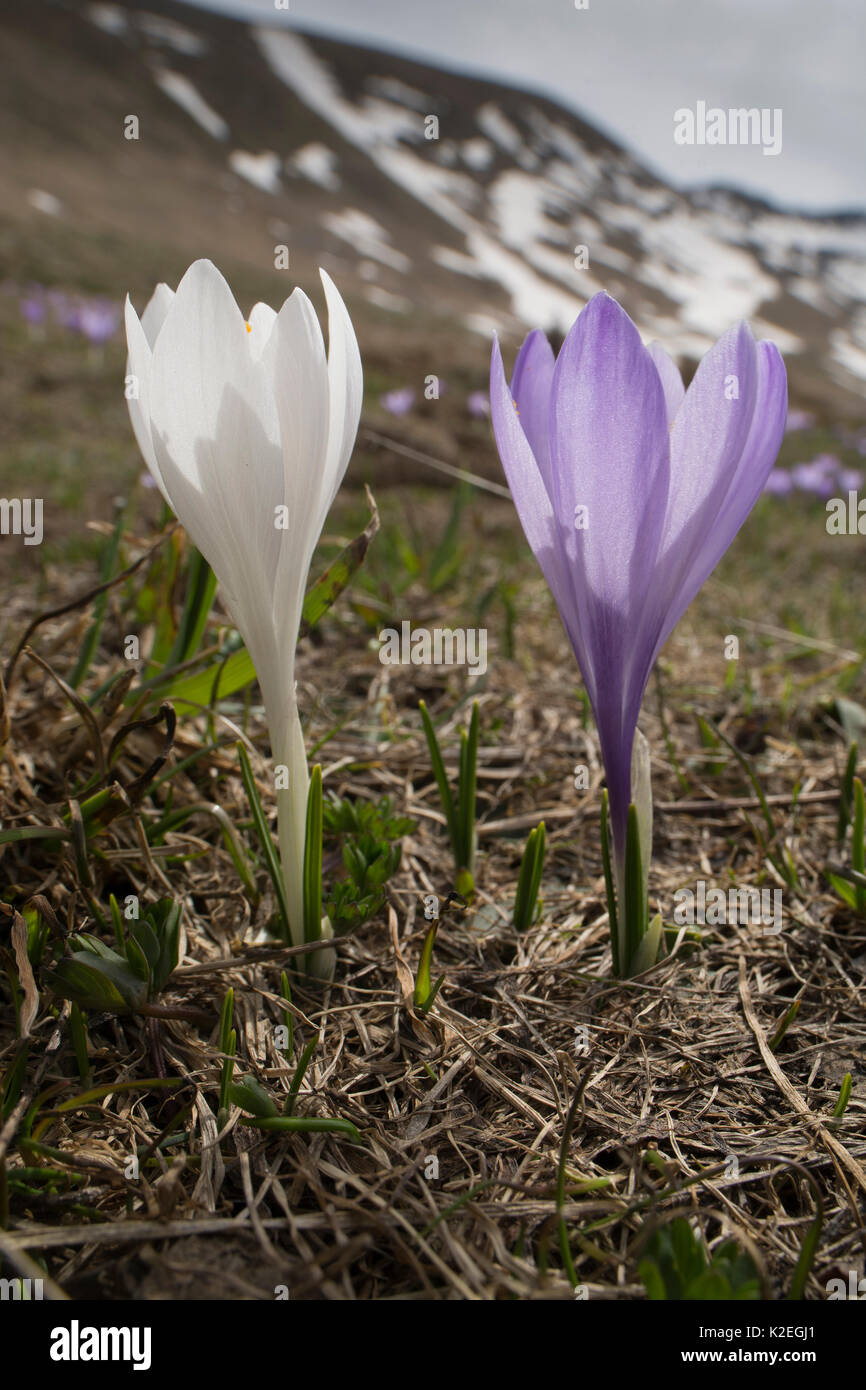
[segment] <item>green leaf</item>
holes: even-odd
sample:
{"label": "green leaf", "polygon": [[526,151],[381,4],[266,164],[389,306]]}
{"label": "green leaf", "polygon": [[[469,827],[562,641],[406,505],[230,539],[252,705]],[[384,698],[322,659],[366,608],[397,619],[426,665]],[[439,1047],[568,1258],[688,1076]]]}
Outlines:
{"label": "green leaf", "polygon": [[319,1033],[314,1033],[305,1046],[291,1080],[284,1107],[284,1116],[291,1116],[299,1090],[313,1054],[319,1042]]}
{"label": "green leaf", "polygon": [[445,815],[453,853],[457,859],[460,851],[460,835],[456,810],[447,778],[438,740],[425,702],[423,700],[418,703],[430,755],[433,773],[438,788],[443,811]]}
{"label": "green leaf", "polygon": [[303,926],[304,940],[308,942],[320,940],[322,932],[322,778],[321,767],[318,763],[312,770],[308,791],[303,873],[303,907],[304,921]]}
{"label": "green leaf", "polygon": [[656,963],[663,938],[663,925],[661,916],[656,914],[639,944],[629,966],[628,977],[633,977],[642,973]]}
{"label": "green leaf", "polygon": [[431,970],[432,954],[439,923],[438,917],[430,923],[426,932],[418,967],[414,995],[414,1001],[416,1008],[422,1011],[427,1011],[432,1003],[431,994],[435,997],[444,977],[441,977],[434,988],[431,984]]}
{"label": "green leaf", "polygon": [[474,701],[468,735],[461,734],[461,766],[458,793],[458,821],[460,829],[461,850],[456,869],[474,871],[476,836],[475,822],[476,816],[477,760],[479,734],[479,705]]}
{"label": "green leaf", "polygon": [[642,864],[639,821],[636,805],[631,803],[628,811],[625,872],[625,957],[629,964],[637,958],[638,948],[647,930],[647,903],[643,892],[644,878]]}
{"label": "green leaf", "polygon": [[261,1118],[275,1117],[278,1113],[277,1107],[271,1096],[255,1077],[248,1077],[242,1083],[229,1085],[229,1097],[232,1103],[248,1113]]}
{"label": "green leaf", "polygon": [[615,976],[619,977],[621,973],[620,960],[620,945],[618,915],[611,855],[609,813],[609,799],[606,787],[602,792],[601,823],[601,846],[610,931],[613,971]]}
{"label": "green leaf", "polygon": [[540,884],[543,871],[545,854],[545,826],[543,820],[529,835],[522,859],[513,914],[513,922],[516,929],[520,931],[527,929],[534,921],[537,909]]}
{"label": "green leaf", "polygon": [[275,893],[282,930],[281,935],[288,944],[293,942],[285,884],[278,854],[263,810],[247,753],[242,743],[237,744],[242,778],[251,810],[256,831],[265,859],[266,865]]}
{"label": "green leaf", "polygon": [[45,972],[45,980],[50,990],[58,997],[75,1001],[83,1008],[109,1012],[128,1012],[146,1001],[146,985],[125,965],[116,967],[109,961],[94,957],[91,953],[77,952],[71,956],[61,959],[53,969]]}
{"label": "green leaf", "polygon": [[[864,842],[864,830],[866,830],[866,800],[862,781],[858,777],[853,778],[854,801],[854,814],[852,828],[851,861],[853,870],[860,875],[866,874],[866,842]],[[855,898],[857,911],[863,913],[866,908],[866,889],[859,885],[855,885]]]}
{"label": "green leaf", "polygon": [[846,1073],[844,1077],[841,1085],[839,1097],[833,1112],[833,1118],[841,1118],[844,1114],[849,1102],[852,1088],[852,1077],[851,1073]]}
{"label": "green leaf", "polygon": [[851,743],[840,790],[840,801],[837,825],[837,838],[840,844],[844,841],[848,826],[851,820],[854,794],[853,782],[856,772],[858,745],[856,741]]}
{"label": "green leaf", "polygon": [[361,1135],[351,1122],[343,1119],[290,1117],[284,1115],[267,1118],[241,1118],[241,1124],[265,1131],[297,1133],[337,1133],[344,1134],[354,1142],[362,1143]]}

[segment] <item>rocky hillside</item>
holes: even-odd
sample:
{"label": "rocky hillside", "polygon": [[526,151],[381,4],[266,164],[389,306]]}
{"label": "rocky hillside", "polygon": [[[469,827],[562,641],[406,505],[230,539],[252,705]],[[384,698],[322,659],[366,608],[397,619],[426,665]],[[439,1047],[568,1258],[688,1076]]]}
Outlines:
{"label": "rocky hillside", "polygon": [[866,219],[852,215],[818,218],[774,209],[731,191],[675,192],[581,119],[543,96],[456,75],[385,54],[286,30],[245,24],[181,5],[45,0],[37,6],[1,0],[0,107],[3,155],[0,171],[0,278],[76,281],[101,291],[143,294],[154,279],[175,277],[194,256],[209,254],[250,293],[277,300],[287,284],[276,247],[289,249],[289,279],[312,286],[316,264],[325,264],[337,278],[370,345],[369,363],[387,379],[387,358],[433,372],[432,346],[481,378],[493,329],[513,340],[534,324],[562,332],[591,293],[604,287],[621,299],[648,337],[657,337],[684,359],[693,359],[735,318],[746,317],[785,352],[796,404],[838,417],[861,418],[866,363]]}

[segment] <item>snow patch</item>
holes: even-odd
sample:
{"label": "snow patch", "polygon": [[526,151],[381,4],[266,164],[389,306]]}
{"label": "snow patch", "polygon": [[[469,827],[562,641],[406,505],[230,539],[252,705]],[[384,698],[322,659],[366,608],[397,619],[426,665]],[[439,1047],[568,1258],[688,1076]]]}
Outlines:
{"label": "snow patch", "polygon": [[423,114],[429,114],[434,104],[434,99],[397,79],[392,77],[373,76],[367,80],[365,86],[368,91],[393,103],[406,106]]}
{"label": "snow patch", "polygon": [[280,175],[281,163],[280,157],[272,151],[266,151],[256,154],[243,151],[233,151],[229,156],[229,164],[233,171],[250,183],[265,192],[276,194],[281,191]]}
{"label": "snow patch", "polygon": [[313,142],[300,149],[286,161],[286,170],[299,174],[329,191],[337,191],[342,185],[336,170],[338,161],[335,153],[325,145],[319,142]]}
{"label": "snow patch", "polygon": [[354,248],[360,255],[377,261],[404,274],[411,269],[412,263],[410,259],[390,245],[388,232],[371,217],[359,209],[348,208],[338,213],[326,213],[322,218],[323,225],[333,234]]}
{"label": "snow patch", "polygon": [[199,56],[206,52],[208,47],[206,41],[189,29],[173,20],[150,13],[143,13],[138,16],[138,26],[152,42],[170,48],[175,52],[184,56]]}
{"label": "snow patch", "polygon": [[87,17],[92,24],[106,33],[116,37],[125,34],[128,30],[128,16],[119,6],[107,3],[95,3],[88,6]]}
{"label": "snow patch", "polygon": [[212,137],[219,140],[226,140],[230,132],[229,124],[207,102],[199,93],[192,82],[182,74],[165,69],[161,69],[154,73],[154,79],[160,89],[174,101],[204,129]]}
{"label": "snow patch", "polygon": [[389,312],[405,314],[411,312],[413,306],[410,300],[404,296],[394,294],[379,286],[371,285],[364,290],[364,297],[373,305]]}
{"label": "snow patch", "polygon": [[49,192],[38,189],[30,189],[27,195],[27,200],[34,209],[46,215],[57,216],[61,214],[63,206],[59,198]]}
{"label": "snow patch", "polygon": [[463,142],[460,148],[460,155],[465,165],[478,172],[482,172],[488,168],[494,159],[494,148],[489,140],[479,136]]}

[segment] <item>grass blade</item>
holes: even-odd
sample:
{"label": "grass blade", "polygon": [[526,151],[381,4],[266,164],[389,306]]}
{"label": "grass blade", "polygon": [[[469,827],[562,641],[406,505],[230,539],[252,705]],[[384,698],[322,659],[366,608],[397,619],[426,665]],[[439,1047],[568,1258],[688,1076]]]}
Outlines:
{"label": "grass blade", "polygon": [[437,737],[425,702],[423,700],[418,703],[430,755],[432,768],[446,820],[453,853],[456,861],[460,851],[460,837],[456,810],[447,777]]}
{"label": "grass blade", "polygon": [[242,778],[249,802],[256,831],[265,859],[266,865],[275,893],[280,920],[281,934],[286,942],[291,944],[292,940],[288,904],[283,876],[278,854],[261,803],[247,752],[242,743],[237,744]]}

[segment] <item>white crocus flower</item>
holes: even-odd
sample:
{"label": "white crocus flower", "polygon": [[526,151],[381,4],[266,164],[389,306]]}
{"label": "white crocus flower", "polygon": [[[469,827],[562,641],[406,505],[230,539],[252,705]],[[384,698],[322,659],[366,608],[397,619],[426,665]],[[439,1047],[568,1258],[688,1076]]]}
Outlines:
{"label": "white crocus flower", "polygon": [[224,601],[254,663],[264,699],[274,763],[289,769],[289,789],[277,791],[280,851],[294,941],[303,940],[302,872],[309,777],[295,691],[295,652],[309,567],[326,517],[346,469],[355,440],[362,400],[362,369],[356,338],[345,304],[327,274],[320,270],[328,306],[329,346],[327,357],[317,316],[308,297],[297,287],[278,312],[258,303],[245,321],[224,278],[210,261],[200,259],[187,270],[176,293],[159,284],[140,320],[127,298],[128,403],[134,431],[148,467],[165,498],[216,575]]}

